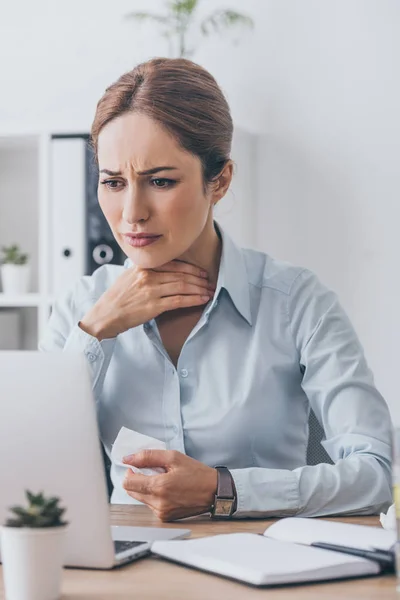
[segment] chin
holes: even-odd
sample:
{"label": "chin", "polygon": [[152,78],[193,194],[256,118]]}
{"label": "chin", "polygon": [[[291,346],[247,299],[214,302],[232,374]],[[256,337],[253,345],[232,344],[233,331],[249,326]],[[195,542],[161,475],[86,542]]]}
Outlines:
{"label": "chin", "polygon": [[168,257],[164,251],[153,252],[149,249],[132,249],[132,247],[124,248],[125,253],[135,266],[144,269],[154,269],[163,265],[171,261],[176,257]]}

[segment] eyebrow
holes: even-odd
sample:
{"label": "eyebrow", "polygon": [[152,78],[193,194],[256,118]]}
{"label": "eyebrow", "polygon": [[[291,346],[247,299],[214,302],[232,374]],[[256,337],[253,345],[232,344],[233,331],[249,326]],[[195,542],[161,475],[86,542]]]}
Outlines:
{"label": "eyebrow", "polygon": [[[154,174],[160,171],[164,171],[177,170],[177,167],[171,166],[160,166],[158,167],[154,167],[154,168],[143,171],[137,172],[137,175],[141,176]],[[102,169],[99,173],[104,173],[111,176],[119,176],[123,174],[119,171],[113,171],[106,169]]]}

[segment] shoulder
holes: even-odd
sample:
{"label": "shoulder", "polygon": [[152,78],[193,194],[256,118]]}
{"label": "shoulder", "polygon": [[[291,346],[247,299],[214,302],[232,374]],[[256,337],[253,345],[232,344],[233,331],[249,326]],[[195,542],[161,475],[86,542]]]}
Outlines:
{"label": "shoulder", "polygon": [[350,322],[340,303],[339,299],[336,293],[324,284],[314,272],[306,268],[293,265],[289,263],[277,260],[264,253],[251,250],[244,250],[243,252],[247,268],[249,285],[260,287],[261,300],[268,311],[273,310],[272,306],[280,306],[280,314],[284,315],[297,348],[303,347],[321,324],[325,322],[326,340],[331,332],[337,330],[350,332],[351,328]]}
{"label": "shoulder", "polygon": [[301,266],[297,266],[285,261],[278,260],[266,253],[250,249],[242,249],[242,252],[246,267],[248,278],[248,283],[253,286],[260,288],[267,288],[275,291],[285,296],[289,296],[300,286],[312,285],[319,280],[316,275],[311,271]]}
{"label": "shoulder", "polygon": [[278,260],[265,253],[253,250],[243,249],[243,256],[245,261],[249,285],[259,288],[262,296],[266,296],[270,292],[279,297],[280,301],[286,306],[285,310],[290,320],[297,315],[303,315],[305,311],[312,312],[317,318],[330,309],[333,305],[338,303],[338,298],[335,292],[325,285],[315,273],[307,268]]}
{"label": "shoulder", "polygon": [[103,265],[95,270],[92,275],[86,275],[81,277],[62,295],[61,299],[67,302],[77,308],[88,302],[93,303],[97,301],[102,295],[115,281],[125,270],[124,266],[114,265]]}

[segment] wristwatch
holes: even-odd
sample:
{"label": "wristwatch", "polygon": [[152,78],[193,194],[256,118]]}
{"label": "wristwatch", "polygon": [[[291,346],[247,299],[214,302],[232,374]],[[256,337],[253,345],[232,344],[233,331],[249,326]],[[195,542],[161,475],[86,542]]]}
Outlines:
{"label": "wristwatch", "polygon": [[217,491],[215,497],[214,503],[211,509],[211,517],[214,519],[229,519],[236,509],[236,501],[237,501],[235,485],[231,474],[227,467],[220,465],[213,467],[217,470],[218,478]]}

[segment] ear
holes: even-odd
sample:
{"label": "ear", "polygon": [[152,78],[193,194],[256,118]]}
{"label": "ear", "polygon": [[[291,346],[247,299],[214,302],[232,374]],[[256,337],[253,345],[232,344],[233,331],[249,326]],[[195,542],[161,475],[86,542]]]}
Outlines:
{"label": "ear", "polygon": [[233,174],[233,166],[234,164],[232,160],[228,160],[223,169],[215,181],[213,181],[211,191],[211,204],[215,205],[224,197],[228,190],[230,186],[232,180]]}

